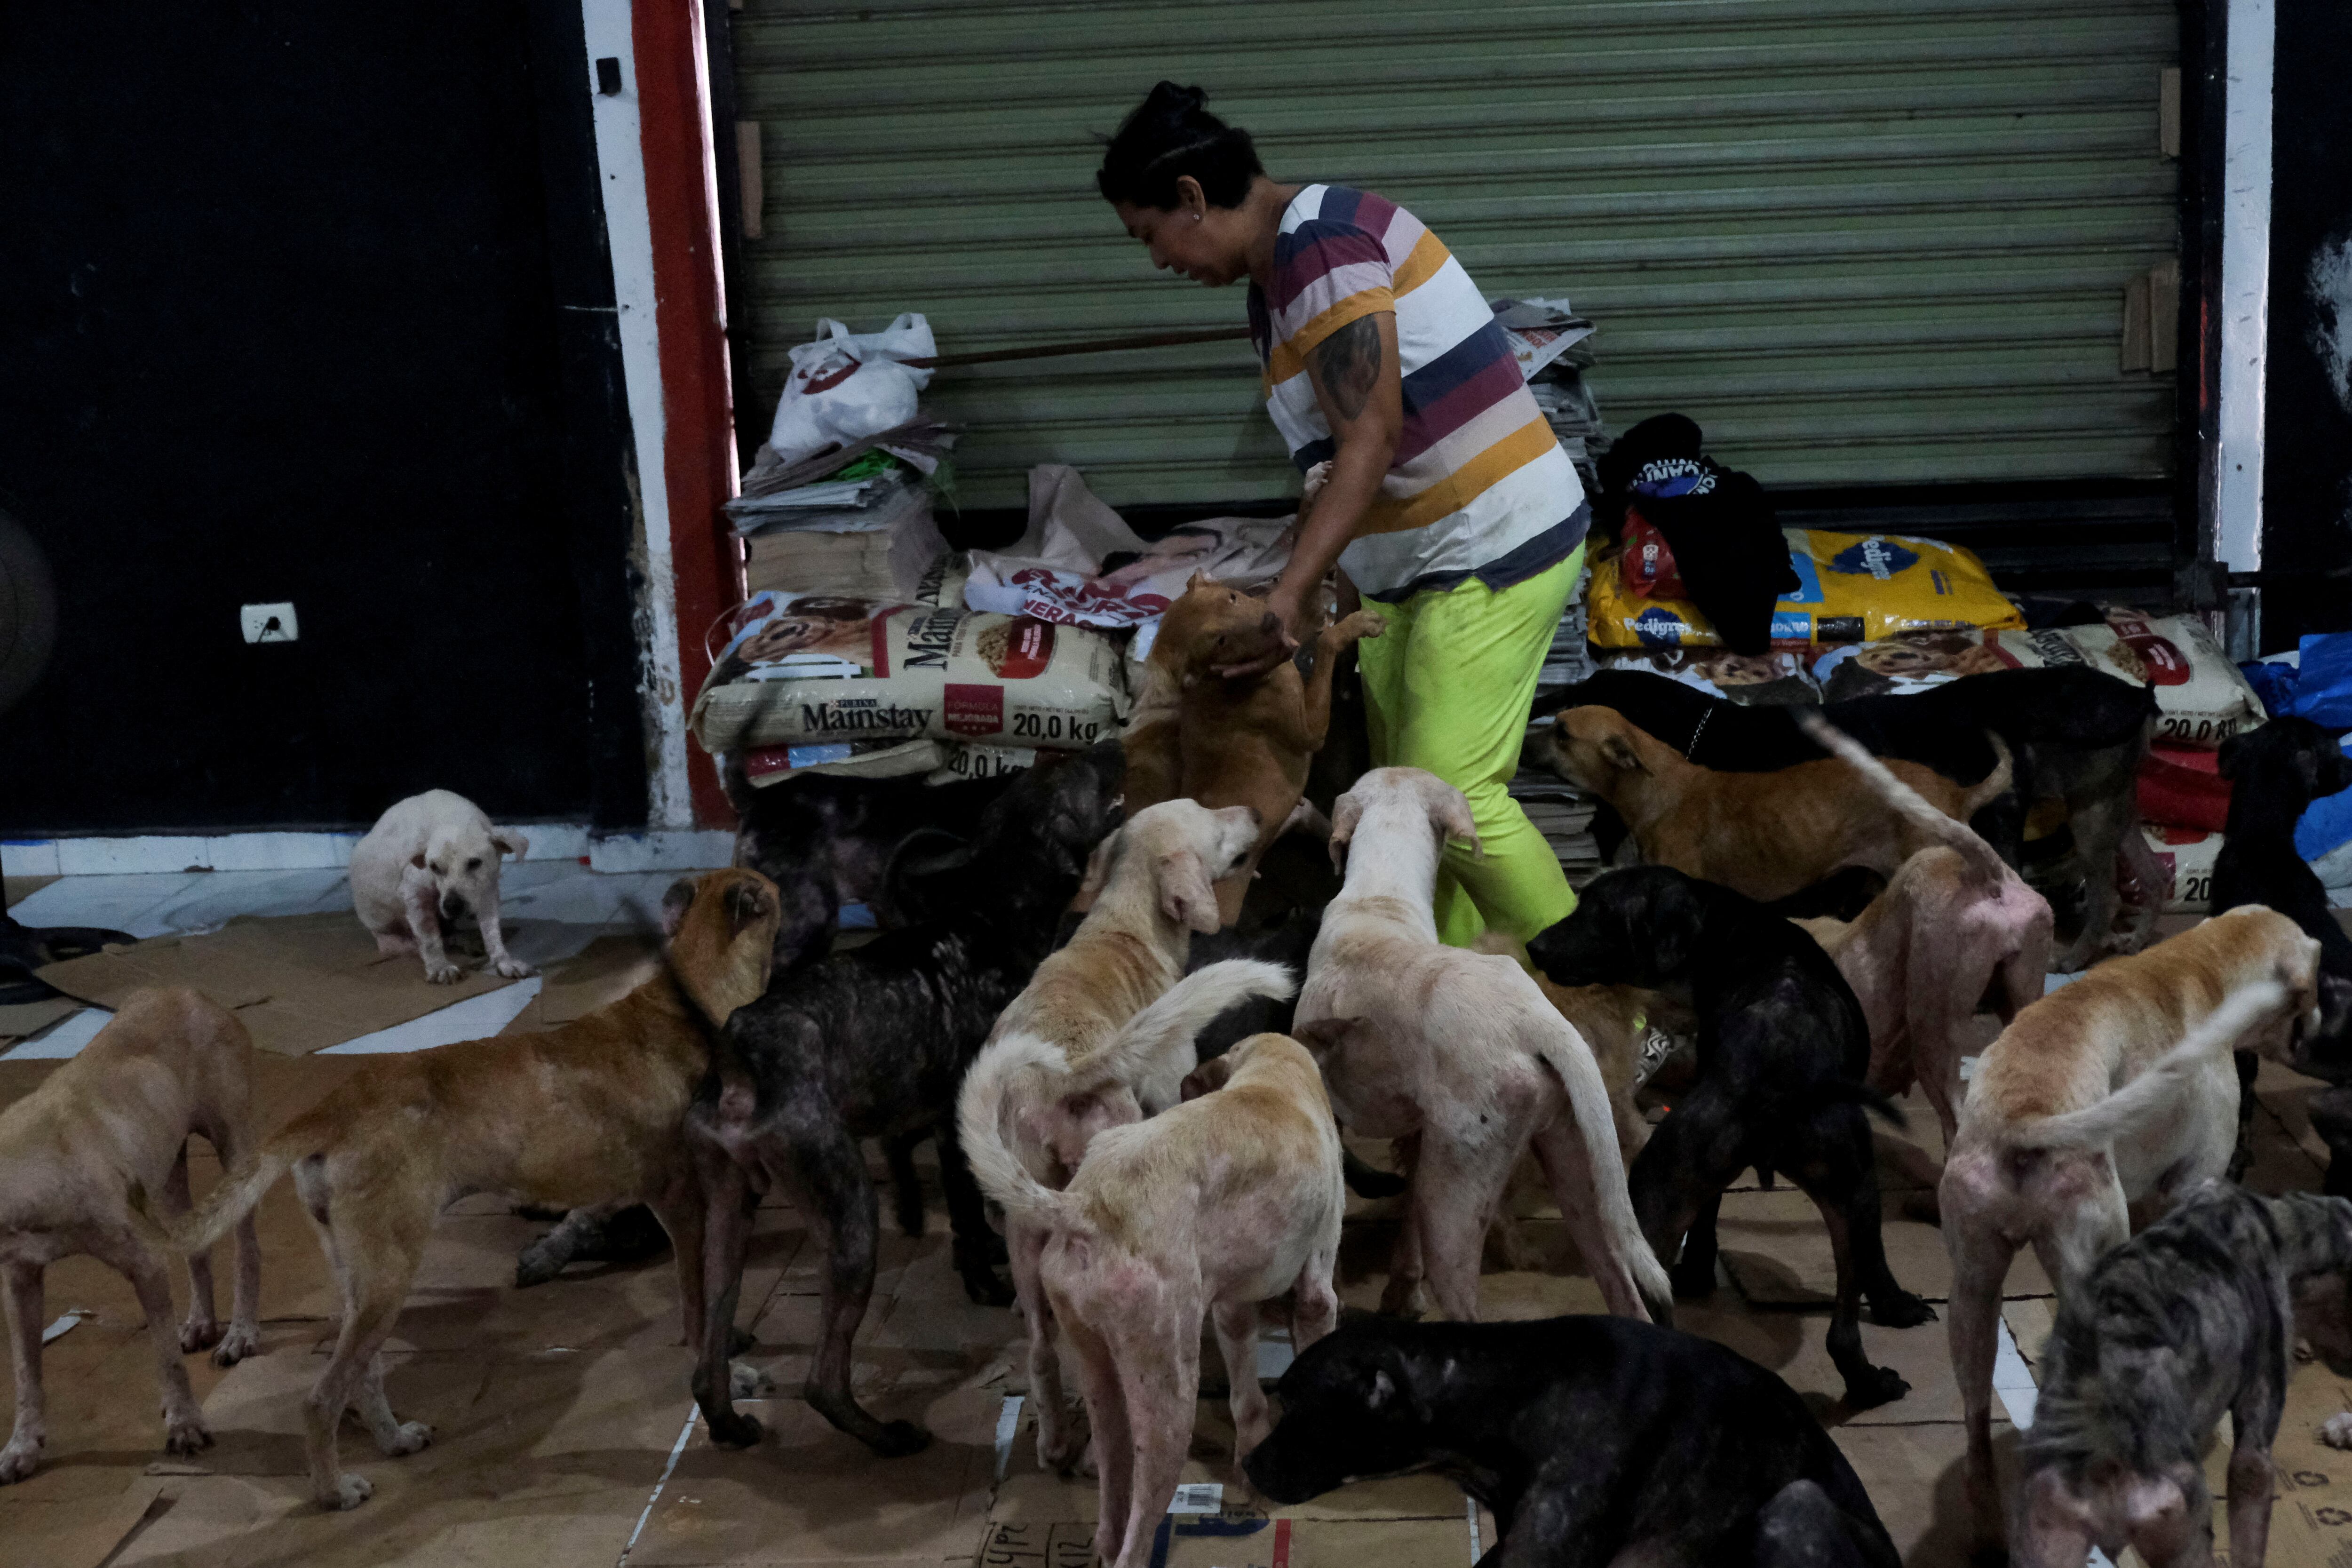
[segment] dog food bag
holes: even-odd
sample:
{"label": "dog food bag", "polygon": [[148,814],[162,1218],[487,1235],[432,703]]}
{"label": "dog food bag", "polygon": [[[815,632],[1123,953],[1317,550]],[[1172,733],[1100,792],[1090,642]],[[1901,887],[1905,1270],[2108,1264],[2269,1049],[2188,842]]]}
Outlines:
{"label": "dog food bag", "polygon": [[990,779],[1024,772],[1042,762],[1049,761],[1070,754],[1066,749],[1031,748],[950,742],[941,744],[941,762],[927,774],[925,783],[935,785],[971,780]]}
{"label": "dog food bag", "polygon": [[2150,616],[2132,609],[2110,608],[2105,625],[2032,631],[2004,631],[1991,642],[2006,668],[2084,664],[2154,690],[2159,710],[2157,741],[2174,746],[2212,750],[2235,734],[2261,724],[2266,717],[2261,700],[2235,666],[2224,656],[2201,619],[2192,616]]}
{"label": "dog food bag", "polygon": [[1821,700],[1820,692],[1801,654],[1777,648],[1762,655],[1741,655],[1726,649],[1698,647],[1602,653],[1594,661],[1598,668],[1637,670],[1664,676],[1707,694],[1745,705],[1815,704]]}
{"label": "dog food bag", "polygon": [[[1972,553],[1957,546],[1904,535],[1861,535],[1790,528],[1782,530],[1800,586],[1777,603],[1770,620],[1769,639],[1781,647],[1874,641],[1910,632],[2023,626],[2023,618]],[[1622,555],[1596,564],[1588,595],[1591,641],[1603,647],[1690,647],[1720,646],[1721,639],[1702,613],[1684,600],[1643,596],[1629,578]]]}
{"label": "dog food bag", "polygon": [[2222,834],[2192,828],[2143,824],[2140,829],[2156,858],[2170,874],[2170,884],[2159,909],[2166,913],[2206,913],[2210,901],[2210,887],[2213,869],[2225,839]]}
{"label": "dog food bag", "polygon": [[2218,832],[2225,828],[2231,793],[2231,784],[2219,775],[2217,752],[2160,742],[2152,745],[2138,772],[2136,787],[2138,810],[2144,822]]}
{"label": "dog food bag", "polygon": [[756,788],[764,788],[806,773],[875,779],[885,779],[930,772],[941,764],[949,749],[945,742],[926,739],[908,741],[822,742],[756,747],[742,753],[746,780]]}
{"label": "dog food bag", "polygon": [[690,722],[705,748],[714,752],[805,742],[919,739],[1082,747],[1115,731],[1127,705],[1117,643],[1094,632],[1020,617],[874,601],[772,593],[760,595],[736,613],[736,629],[695,703]]}

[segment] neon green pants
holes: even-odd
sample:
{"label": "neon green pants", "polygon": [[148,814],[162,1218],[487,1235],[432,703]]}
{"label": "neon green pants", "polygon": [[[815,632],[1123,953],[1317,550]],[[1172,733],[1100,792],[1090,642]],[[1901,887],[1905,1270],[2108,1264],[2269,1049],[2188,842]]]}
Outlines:
{"label": "neon green pants", "polygon": [[1447,846],[1438,871],[1433,910],[1441,941],[1467,947],[1490,927],[1523,942],[1570,914],[1577,902],[1552,850],[1507,791],[1517,765],[1528,711],[1544,658],[1583,563],[1582,544],[1567,559],[1545,572],[1497,593],[1474,579],[1452,589],[1420,594],[1399,605],[1364,601],[1388,623],[1385,636],[1358,643],[1373,764],[1420,767],[1457,786],[1468,800],[1485,853],[1475,858],[1464,846]]}

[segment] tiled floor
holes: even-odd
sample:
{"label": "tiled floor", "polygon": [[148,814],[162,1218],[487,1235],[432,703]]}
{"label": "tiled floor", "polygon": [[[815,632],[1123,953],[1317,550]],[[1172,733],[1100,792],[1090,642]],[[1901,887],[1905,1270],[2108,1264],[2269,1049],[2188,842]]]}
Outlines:
{"label": "tiled floor", "polygon": [[[240,916],[281,916],[331,912],[352,907],[347,873],[331,869],[210,872],[67,877],[48,881],[10,906],[8,912],[26,926],[97,926],[143,938],[212,931]],[[602,927],[656,928],[661,896],[678,877],[677,872],[598,873],[573,859],[552,859],[511,865],[501,877],[503,913],[510,950],[539,967],[572,956]],[[422,1049],[498,1032],[537,995],[541,982],[533,978],[331,1048],[334,1055]],[[111,1016],[93,1006],[0,1052],[7,1060],[71,1057]]]}

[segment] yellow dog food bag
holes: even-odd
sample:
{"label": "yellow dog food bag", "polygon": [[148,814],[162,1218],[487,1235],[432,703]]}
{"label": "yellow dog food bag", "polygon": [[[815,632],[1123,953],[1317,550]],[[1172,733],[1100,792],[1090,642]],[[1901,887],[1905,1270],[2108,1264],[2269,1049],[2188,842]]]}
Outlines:
{"label": "yellow dog food bag", "polygon": [[[2022,628],[2024,620],[1970,551],[1935,541],[1899,535],[1863,535],[1790,528],[1782,530],[1801,586],[1776,605],[1769,637],[1777,646],[1871,641],[1920,630]],[[1591,642],[1604,647],[1697,647],[1720,646],[1721,639],[1705,616],[1688,602],[1644,598],[1631,593],[1613,557],[1593,567],[1588,598]]]}

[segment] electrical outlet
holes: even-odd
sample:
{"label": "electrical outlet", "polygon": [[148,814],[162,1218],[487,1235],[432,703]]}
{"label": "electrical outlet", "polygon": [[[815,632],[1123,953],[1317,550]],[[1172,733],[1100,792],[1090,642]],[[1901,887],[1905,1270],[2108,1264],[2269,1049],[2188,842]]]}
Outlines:
{"label": "electrical outlet", "polygon": [[270,642],[290,642],[299,639],[299,626],[294,605],[290,603],[241,605],[239,617],[244,641],[248,644]]}

